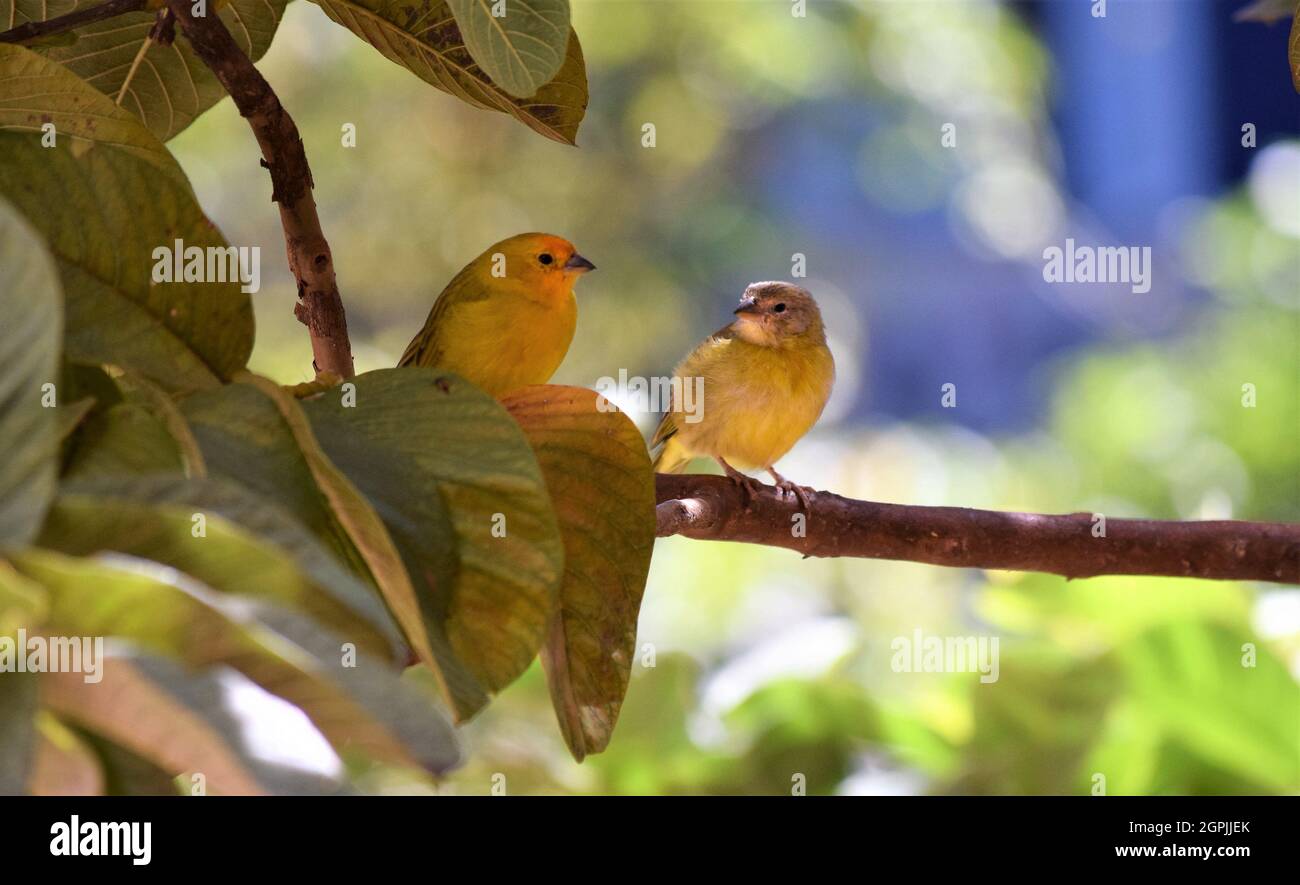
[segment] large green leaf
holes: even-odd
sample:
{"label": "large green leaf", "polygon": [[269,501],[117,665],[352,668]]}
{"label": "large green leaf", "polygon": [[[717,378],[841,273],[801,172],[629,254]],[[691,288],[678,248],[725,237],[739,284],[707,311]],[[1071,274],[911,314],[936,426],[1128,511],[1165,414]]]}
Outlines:
{"label": "large green leaf", "polygon": [[[188,481],[167,476],[108,480],[64,487],[52,509],[37,544],[76,556],[111,550],[165,563],[222,592],[263,599],[307,613],[328,629],[372,655],[392,659],[402,640],[380,602],[355,576],[340,567],[318,542],[271,504],[233,484],[216,480]],[[202,532],[196,533],[196,516],[202,516]],[[283,540],[287,550],[271,542]]]}
{"label": "large green leaf", "polygon": [[[42,243],[16,212],[0,197],[0,421],[0,547],[25,545],[35,534],[54,489],[59,448],[55,407],[57,403],[58,360],[62,317],[62,297],[53,264]],[[43,403],[45,384],[52,385],[53,400]]]}
{"label": "large green leaf", "polygon": [[162,424],[173,441],[180,456],[186,477],[201,478],[206,477],[206,466],[196,440],[173,397],[149,380],[135,373],[125,372],[117,380],[119,388],[123,390],[128,401],[140,404],[151,412]]}
{"label": "large green leaf", "polygon": [[[445,686],[460,717],[469,716],[485,702],[484,691],[499,691],[527,669],[542,644],[563,567],[563,548],[537,461],[515,422],[497,402],[457,376],[429,369],[407,368],[371,372],[355,379],[355,406],[347,406],[339,391],[331,391],[303,405],[328,456],[373,500],[389,527],[418,586],[430,634],[447,639],[450,649],[436,648]],[[444,507],[454,533],[454,548],[448,549],[443,535]]]}
{"label": "large green leaf", "polygon": [[103,476],[142,475],[165,473],[183,476],[184,463],[176,443],[160,419],[143,406],[122,402],[101,411],[93,411],[72,436],[63,474],[64,480]]}
{"label": "large green leaf", "polygon": [[542,469],[564,541],[565,573],[558,606],[541,656],[561,730],[576,760],[607,747],[627,690],[635,649],[637,621],[655,537],[655,493],[652,466],[640,431],[621,411],[599,411],[597,393],[583,388],[542,385],[522,389],[504,398],[503,403],[528,436]]}
{"label": "large green leaf", "polygon": [[[155,248],[174,249],[177,239],[187,248],[227,247],[222,236],[201,211],[182,172],[161,144],[130,115],[63,67],[19,46],[0,45],[0,176],[0,190],[44,238],[60,273],[66,301],[65,356],[77,362],[113,363],[139,372],[172,391],[214,387],[245,365],[254,340],[251,304],[238,282],[153,282]],[[43,147],[42,122],[55,123],[55,146]]]}
{"label": "large green leaf", "polygon": [[206,467],[197,443],[175,400],[159,387],[136,373],[115,371],[116,379],[98,366],[70,367],[67,383],[73,394],[85,396],[91,407],[89,416],[75,426],[64,456],[63,480],[89,477],[167,473],[199,478],[206,476]]}
{"label": "large green leaf", "polygon": [[330,18],[352,31],[388,58],[434,86],[474,106],[507,113],[544,136],[573,145],[588,102],[586,70],[578,37],[570,28],[564,62],[558,73],[530,97],[514,98],[489,78],[471,56],[446,0],[315,0]]}
{"label": "large green leaf", "polygon": [[[195,56],[184,37],[178,37],[171,46],[151,44],[136,63],[156,14],[142,11],[83,26],[74,31],[75,39],[66,45],[40,47],[37,51],[61,63],[137,117],[161,142],[170,138],[227,95],[211,70]],[[238,45],[254,62],[265,53],[279,24],[287,0],[233,0],[218,13]],[[98,0],[0,0],[0,26],[47,20],[84,6],[97,4]]]}
{"label": "large green leaf", "polygon": [[483,71],[510,96],[521,98],[531,96],[557,75],[564,61],[570,29],[568,0],[475,0],[447,0],[468,49]]}
{"label": "large green leaf", "polygon": [[341,752],[440,773],[456,763],[460,757],[450,727],[422,695],[402,682],[398,673],[382,662],[360,653],[349,667],[341,639],[305,616],[265,601],[225,596],[171,569],[128,557],[79,559],[32,548],[14,557],[20,573],[49,590],[51,608],[42,628],[52,634],[122,638],[153,654],[174,658],[196,669],[225,665],[239,671],[266,690],[300,707],[321,733]]}
{"label": "large green leaf", "polygon": [[297,402],[268,380],[245,375],[246,381],[189,397],[180,405],[201,449],[210,474],[236,482],[285,508],[312,533],[323,540],[339,560],[374,583],[420,660],[436,667],[417,595],[398,552],[382,521],[359,491],[325,456]]}

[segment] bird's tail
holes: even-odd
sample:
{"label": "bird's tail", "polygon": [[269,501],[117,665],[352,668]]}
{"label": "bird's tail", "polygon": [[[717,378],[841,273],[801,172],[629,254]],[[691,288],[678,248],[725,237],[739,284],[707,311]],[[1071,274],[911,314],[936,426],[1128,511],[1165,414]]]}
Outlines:
{"label": "bird's tail", "polygon": [[669,438],[664,443],[655,457],[653,464],[653,470],[657,473],[678,473],[684,469],[693,457],[679,440],[674,438]]}

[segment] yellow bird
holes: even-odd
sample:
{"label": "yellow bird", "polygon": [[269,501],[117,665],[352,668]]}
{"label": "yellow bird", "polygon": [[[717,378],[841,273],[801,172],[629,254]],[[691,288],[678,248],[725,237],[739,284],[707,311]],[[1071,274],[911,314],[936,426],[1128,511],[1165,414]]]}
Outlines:
{"label": "yellow bird", "polygon": [[453,370],[495,398],[526,385],[546,383],[563,360],[574,335],[577,307],[573,289],[578,277],[595,268],[568,240],[547,233],[525,233],[503,240],[484,251],[451,280],[435,302],[423,326],[408,345],[398,364]]}
{"label": "yellow bird", "polygon": [[795,495],[807,510],[809,490],[788,481],[773,466],[818,420],[830,395],[835,377],[834,361],[827,344],[820,311],[809,291],[787,282],[757,282],[747,287],[735,312],[737,320],[705,340],[680,363],[674,374],[686,385],[703,378],[702,407],[697,415],[680,413],[671,403],[651,443],[663,446],[653,463],[656,472],[677,473],[695,456],[712,456],[722,467],[726,475],[752,495],[762,483],[737,470],[764,468],[782,491]]}

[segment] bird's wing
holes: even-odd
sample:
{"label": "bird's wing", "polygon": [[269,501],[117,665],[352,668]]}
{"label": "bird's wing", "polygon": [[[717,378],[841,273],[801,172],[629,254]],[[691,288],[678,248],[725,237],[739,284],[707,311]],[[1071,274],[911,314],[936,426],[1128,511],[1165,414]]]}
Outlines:
{"label": "bird's wing", "polygon": [[410,365],[437,366],[442,354],[438,341],[437,331],[453,304],[487,299],[489,295],[484,289],[473,284],[471,271],[474,265],[467,265],[447,285],[436,300],[424,324],[408,345],[398,363],[398,367]]}
{"label": "bird's wing", "polygon": [[663,415],[650,444],[652,449],[667,441],[677,432],[678,428],[674,419],[675,411],[670,393],[669,409]]}
{"label": "bird's wing", "polygon": [[[688,355],[678,367],[677,374],[681,374],[684,369],[698,364],[709,357],[718,344],[735,337],[730,324],[709,336]],[[668,409],[663,416],[651,442],[651,449],[666,442],[679,430],[676,418],[675,402],[670,390]]]}

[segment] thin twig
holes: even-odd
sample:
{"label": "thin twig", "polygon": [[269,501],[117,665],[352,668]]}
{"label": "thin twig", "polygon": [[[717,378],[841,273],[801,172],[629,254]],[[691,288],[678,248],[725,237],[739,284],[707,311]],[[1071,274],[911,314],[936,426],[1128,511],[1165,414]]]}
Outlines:
{"label": "thin twig", "polygon": [[1152,575],[1300,583],[1300,524],[1229,521],[1182,522],[1109,518],[1102,522],[1093,514],[1049,515],[874,503],[817,491],[806,514],[796,500],[768,485],[751,499],[732,481],[714,475],[657,475],[657,534],[778,546],[817,557],[862,557],[920,562],[944,566],[1045,572],[1076,578],[1104,575]]}
{"label": "thin twig", "polygon": [[33,21],[0,33],[0,43],[24,43],[43,37],[64,33],[87,24],[111,18],[128,13],[145,9],[146,0],[108,0],[104,3],[80,9],[45,21]]}
{"label": "thin twig", "polygon": [[309,328],[316,370],[348,378],[355,376],[343,305],[337,286],[331,252],[321,228],[312,191],[313,179],[299,132],[272,89],[239,46],[216,14],[196,18],[191,11],[191,0],[168,0],[168,6],[197,56],[211,68],[253,130],[263,154],[262,165],[269,170],[272,181],[272,198],[279,206],[290,268],[297,281],[299,301],[294,314]]}

